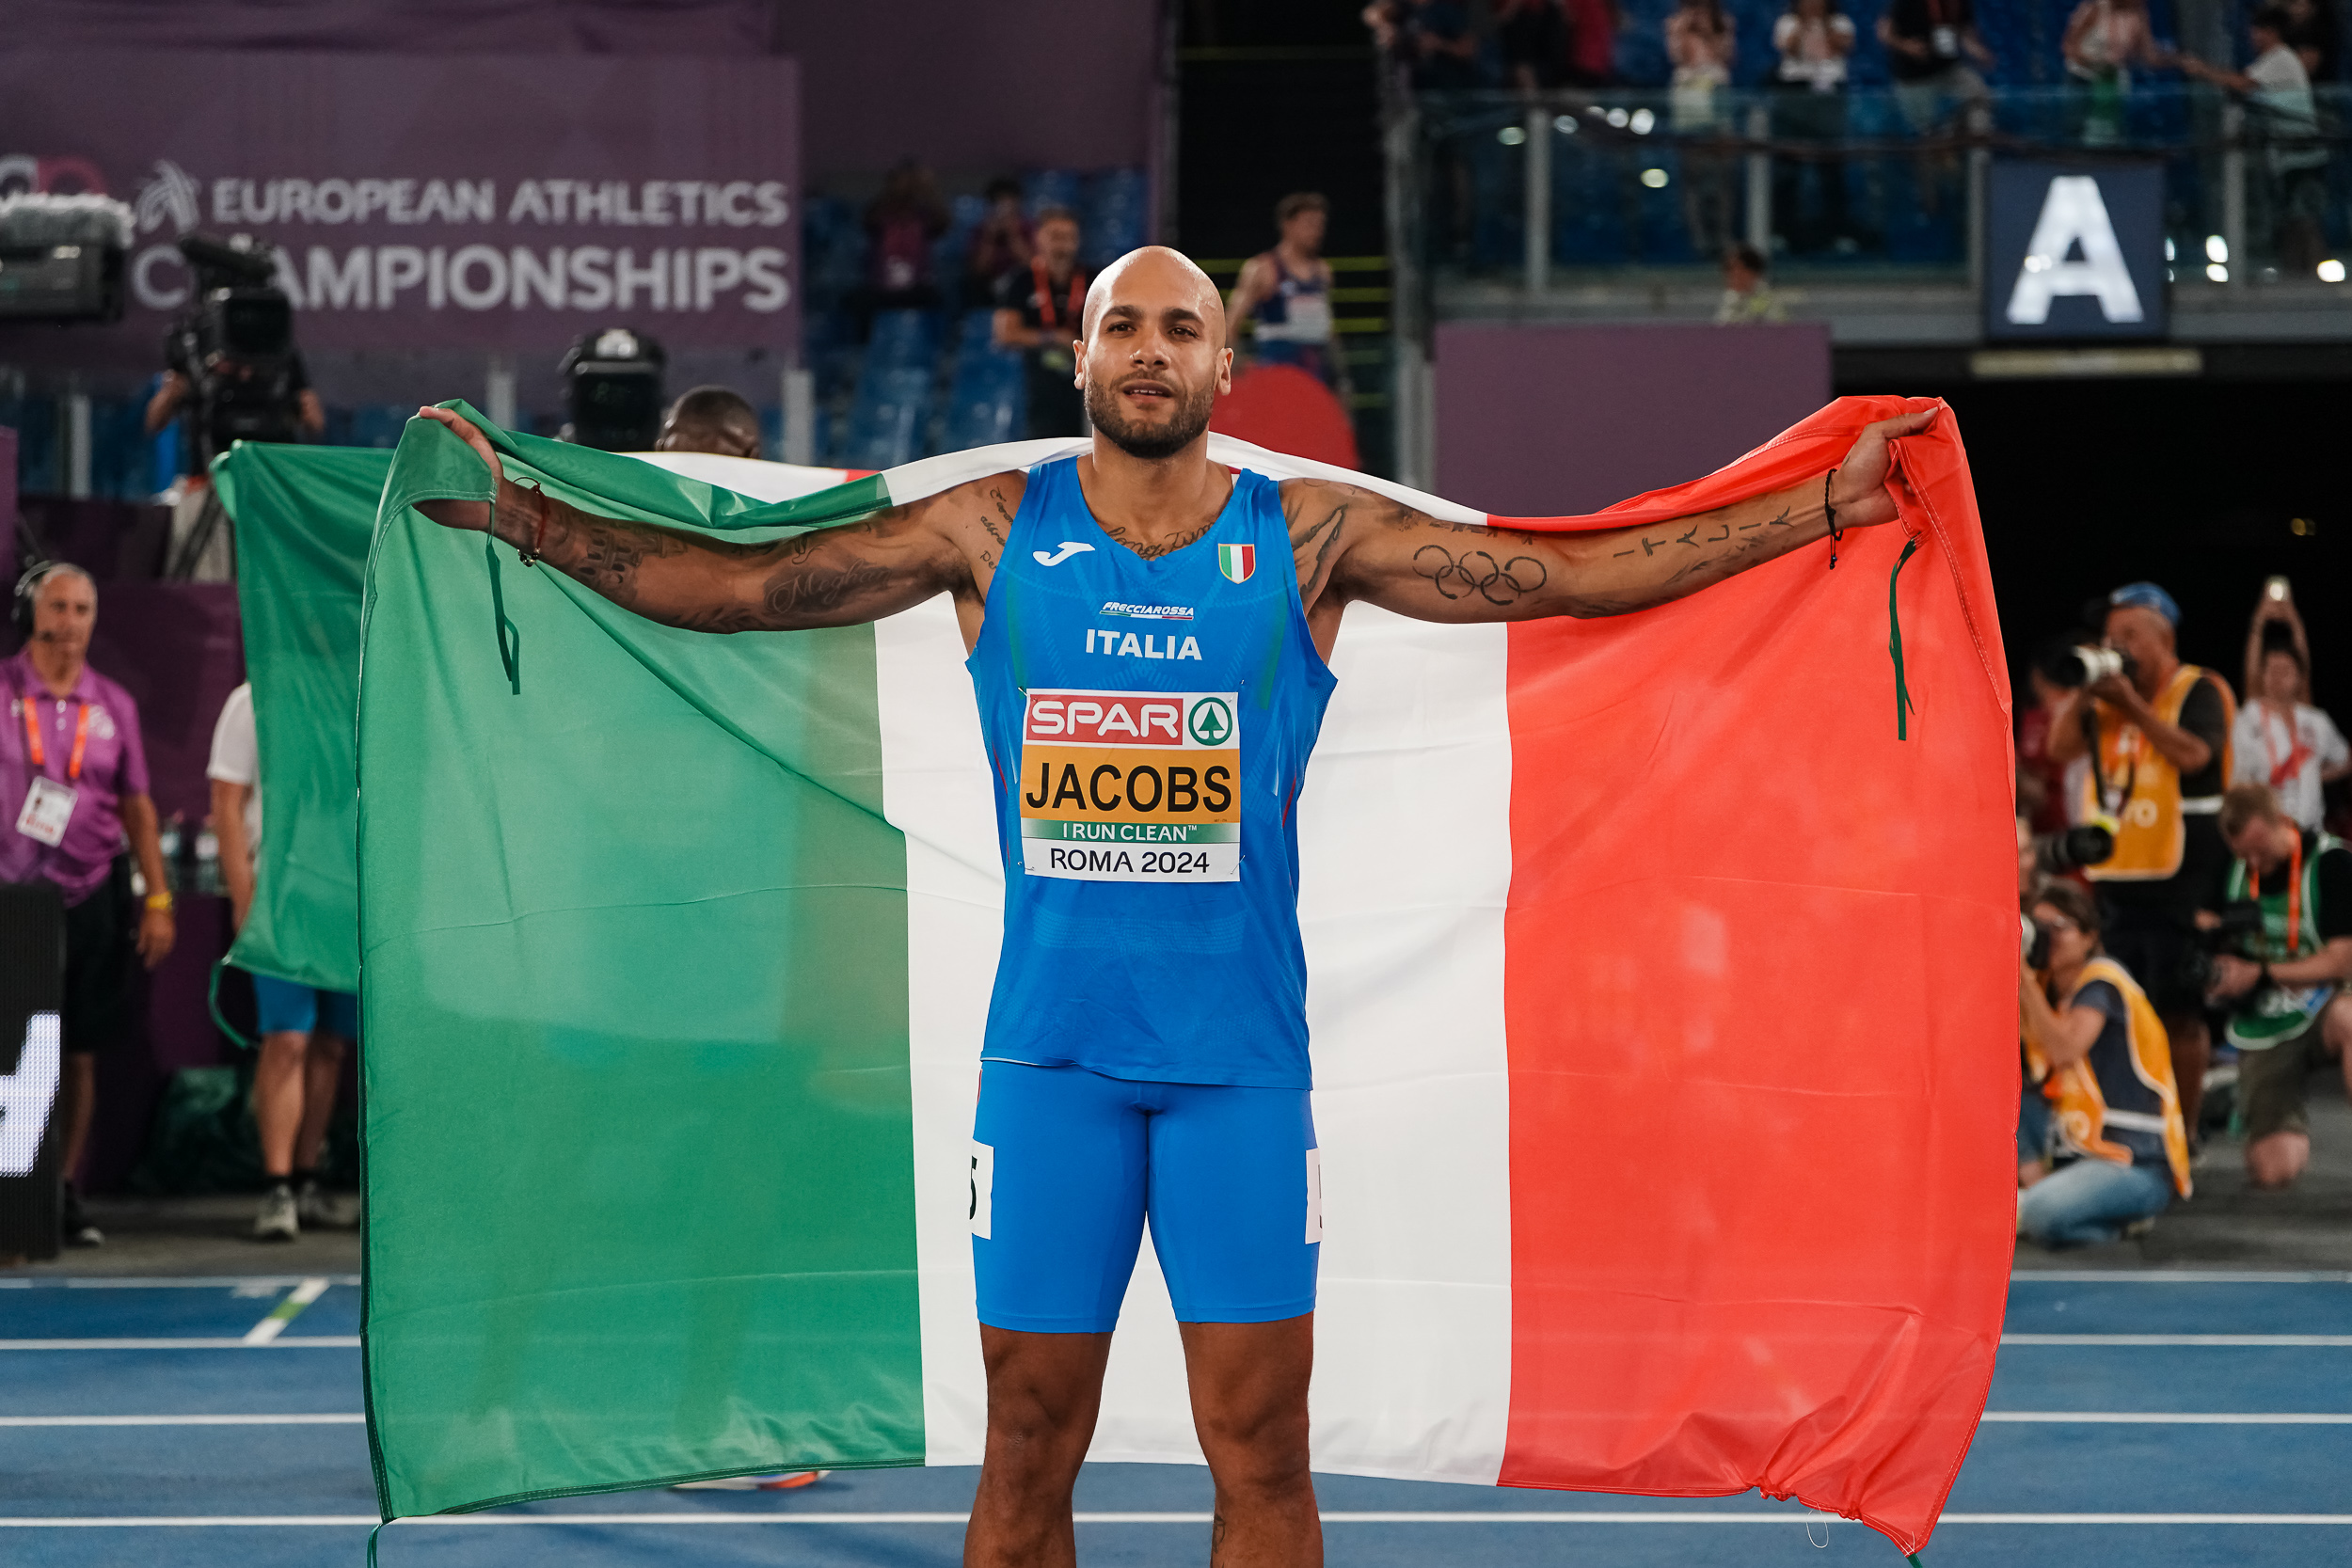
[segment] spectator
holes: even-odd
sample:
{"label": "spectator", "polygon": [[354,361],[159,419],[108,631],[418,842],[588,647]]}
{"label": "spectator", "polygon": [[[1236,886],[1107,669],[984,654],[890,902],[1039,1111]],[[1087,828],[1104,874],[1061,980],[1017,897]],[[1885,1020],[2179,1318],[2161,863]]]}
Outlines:
{"label": "spectator", "polygon": [[[2051,1134],[2050,1108],[2041,1090],[2049,1066],[2026,1046],[2020,1031],[2021,1098],[2017,1128],[2018,1184],[2021,1189],[2031,1186],[2047,1175]],[[2018,855],[2018,882],[2021,914],[2031,910],[2042,882],[2028,820],[2023,814],[2016,818]],[[2031,940],[2030,915],[2026,914],[2026,939]]]}
{"label": "spectator", "polygon": [[1568,23],[1570,57],[1566,74],[1569,83],[1590,88],[1606,88],[1616,84],[1614,55],[1617,35],[1625,26],[1619,0],[1563,0]]}
{"label": "spectator", "polygon": [[1327,201],[1320,193],[1299,192],[1283,197],[1274,211],[1279,239],[1276,247],[1252,257],[1243,265],[1228,305],[1229,322],[1251,322],[1250,354],[1260,364],[1297,366],[1314,375],[1327,387],[1338,388],[1339,367],[1333,344],[1332,270],[1320,254],[1327,222]]}
{"label": "spectator", "polygon": [[2121,141],[2123,135],[2123,100],[2130,90],[2132,65],[2156,70],[2165,60],[2154,42],[2145,0],[2081,0],[2070,18],[2061,41],[2061,53],[2072,87],[2072,116],[2076,135],[2087,144],[2108,145]]}
{"label": "spectator", "polygon": [[2116,847],[2108,860],[2085,871],[2099,895],[2106,947],[2149,993],[2169,1033],[2186,1124],[2195,1132],[2212,1045],[2192,954],[2199,911],[2210,906],[2230,859],[2215,819],[2227,776],[2233,702],[2226,683],[2211,672],[2181,662],[2175,650],[2178,606],[2162,588],[2143,581],[2114,591],[2106,618],[2106,643],[2131,661],[2124,674],[2106,675],[2070,694],[2051,723],[2048,755],[2062,764],[2087,756],[2085,816],[2111,823]]}
{"label": "spectator", "polygon": [[1730,85],[1730,71],[1736,51],[1736,33],[1719,0],[1683,0],[1663,25],[1666,51],[1673,67],[1670,90],[1670,123],[1681,141],[1682,201],[1692,248],[1701,255],[1721,254],[1733,236],[1733,203],[1727,159],[1721,143],[1721,93]]}
{"label": "spectator", "polygon": [[2259,653],[2258,678],[2233,725],[2231,783],[2262,783],[2271,789],[2288,816],[2306,829],[2319,829],[2325,816],[2324,784],[2352,775],[2352,750],[2328,713],[2298,699],[2307,688],[2305,658],[2293,642],[2272,646]]}
{"label": "spectator", "polygon": [[1569,64],[1570,26],[1562,0],[1497,0],[1494,11],[1495,31],[1506,87],[1530,95],[1561,86]]}
{"label": "spectator", "polygon": [[[332,1225],[343,1220],[320,1185],[320,1158],[346,1050],[358,1037],[358,996],[253,973],[260,1046],[250,1095],[267,1185],[251,1230],[256,1241],[294,1241],[303,1225]],[[258,850],[262,832],[262,797],[250,683],[232,690],[215,722],[208,771],[222,875],[230,901],[233,928],[242,929],[255,898]]]}
{"label": "spectator", "polygon": [[[1780,57],[1773,77],[1771,132],[1777,142],[1810,142],[1832,150],[1845,139],[1848,61],[1856,38],[1853,23],[1839,10],[1836,0],[1794,0],[1774,24],[1773,43]],[[1848,232],[1844,162],[1831,150],[1803,159],[1781,156],[1774,161],[1773,215],[1791,251],[1805,252],[1830,247],[1853,248]],[[1810,167],[1820,191],[1819,218],[1807,219],[1803,198],[1804,175]]]}
{"label": "spectator", "polygon": [[[1875,28],[1887,52],[1887,66],[1899,109],[1915,135],[1940,135],[1956,110],[1967,135],[1981,135],[1990,130],[1990,93],[1978,68],[1990,69],[1994,58],[1976,29],[1971,0],[1893,0]],[[1957,166],[1947,151],[1918,165],[1917,182],[1921,210],[1931,216],[1939,207],[1941,190]]]}
{"label": "spectator", "polygon": [[2271,247],[2277,265],[2290,277],[2310,277],[2328,252],[2323,227],[2328,202],[2327,175],[2329,154],[2320,136],[2315,101],[2305,61],[2286,41],[2289,24],[2284,10],[2274,7],[2258,11],[2248,25],[2254,57],[2243,73],[2217,67],[2193,56],[2176,57],[2184,73],[2246,97],[2252,111],[2249,126],[2268,143],[2265,161],[2271,218]]}
{"label": "spectator", "polygon": [[997,285],[993,338],[997,346],[1022,349],[1027,357],[1026,436],[1031,438],[1084,435],[1087,429],[1083,393],[1075,387],[1075,341],[1083,326],[1083,305],[1090,280],[1077,263],[1081,234],[1076,217],[1065,208],[1048,207],[1036,219],[1036,248],[1026,267],[1008,274]]}
{"label": "spectator", "polygon": [[[20,614],[29,605],[30,634],[24,648],[4,665],[10,702],[7,736],[0,738],[0,793],[20,803],[13,832],[0,838],[0,879],[54,887],[64,904],[63,1076],[57,1110],[64,1141],[63,1228],[68,1244],[96,1245],[104,1238],[83,1213],[77,1181],[95,1106],[95,1053],[118,1042],[135,953],[151,969],[169,954],[176,929],[135,704],[120,686],[87,666],[87,653],[98,606],[95,583],[80,567],[53,562],[34,567],[17,587]],[[146,890],[143,909],[135,906],[131,868],[122,852],[126,836]]]}
{"label": "spectator", "polygon": [[1479,47],[1467,7],[1456,0],[1403,0],[1402,4],[1386,8],[1391,18],[1393,54],[1409,69],[1411,85],[1418,91],[1450,92],[1474,89],[1482,86],[1477,61]]}
{"label": "spectator", "polygon": [[2248,1174],[2258,1186],[2281,1189],[2298,1179],[2310,1158],[2305,1081],[2334,1060],[2352,1092],[2352,996],[2344,990],[2352,974],[2352,852],[2335,838],[2296,823],[2265,784],[2248,783],[2232,786],[2218,816],[2220,832],[2237,859],[2225,888],[2227,900],[2253,899],[2261,910],[2261,934],[2244,939],[2240,954],[2216,958],[2211,995],[2232,1006],[2225,1037],[2239,1052],[2237,1114],[2244,1126]]}
{"label": "spectator", "polygon": [[2313,83],[2335,81],[2340,70],[2338,19],[2333,7],[2321,5],[2318,0],[2282,0],[2280,7],[2286,24],[2285,40],[2303,63],[2308,76]]}
{"label": "spectator", "polygon": [[1767,258],[1755,246],[1741,242],[1724,248],[1720,265],[1725,287],[1714,320],[1718,325],[1742,325],[1787,321],[1786,309],[1767,279]]}
{"label": "spectator", "polygon": [[665,415],[655,451],[702,452],[753,459],[762,457],[762,441],[758,413],[747,400],[730,388],[713,384],[693,388],[676,400]]}
{"label": "spectator", "polygon": [[924,164],[910,157],[889,170],[882,193],[865,209],[864,221],[869,241],[866,315],[875,310],[936,308],[940,295],[931,275],[931,245],[948,228],[949,215],[933,175]]}
{"label": "spectator", "polygon": [[986,211],[972,233],[965,268],[964,303],[967,309],[993,307],[996,282],[1007,274],[1026,265],[1034,249],[1034,231],[1022,208],[1022,189],[1015,180],[1001,178],[990,182],[985,190]]}
{"label": "spectator", "polygon": [[2174,1195],[2187,1196],[2191,1188],[2186,1132],[2165,1027],[2130,973],[2101,952],[2099,911],[2089,895],[2071,884],[2049,883],[2037,892],[2029,917],[2048,944],[2046,967],[2021,966],[2021,1022],[2027,1052],[2053,1111],[2056,1167],[2028,1186],[2018,1201],[2018,1233],[2048,1247],[2064,1247],[2108,1241],[2136,1230],[2168,1207]]}

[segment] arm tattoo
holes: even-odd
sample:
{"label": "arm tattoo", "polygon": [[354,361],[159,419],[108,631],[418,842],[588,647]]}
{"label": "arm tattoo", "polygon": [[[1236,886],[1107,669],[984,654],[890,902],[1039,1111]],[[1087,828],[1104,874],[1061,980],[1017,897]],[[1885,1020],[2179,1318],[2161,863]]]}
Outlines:
{"label": "arm tattoo", "polygon": [[1545,587],[1549,573],[1541,560],[1532,555],[1517,555],[1498,562],[1494,555],[1484,549],[1463,549],[1459,555],[1444,546],[1433,544],[1422,546],[1411,558],[1416,574],[1429,580],[1436,593],[1448,601],[1460,600],[1474,594],[1498,607],[1506,607]]}

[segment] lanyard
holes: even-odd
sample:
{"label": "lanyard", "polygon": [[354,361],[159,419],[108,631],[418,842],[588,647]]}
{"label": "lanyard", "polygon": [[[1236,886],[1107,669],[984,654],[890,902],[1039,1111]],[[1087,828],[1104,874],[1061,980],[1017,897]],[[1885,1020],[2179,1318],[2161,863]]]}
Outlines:
{"label": "lanyard", "polygon": [[[76,783],[83,766],[89,725],[90,705],[86,701],[80,702],[73,743],[69,758],[67,779],[69,783]],[[40,729],[36,714],[37,699],[23,696],[20,700],[24,718],[29,763],[37,768],[45,767],[45,752],[40,736]]]}
{"label": "lanyard", "polygon": [[2291,749],[2283,763],[2279,756],[2267,705],[2264,704],[2261,710],[2261,725],[2270,764],[2269,783],[2274,789],[2282,788],[2294,779],[2312,754],[2312,749],[2304,742],[2291,712],[2286,721],[2290,734]]}
{"label": "lanyard", "polygon": [[[2296,834],[2291,852],[2290,880],[2287,911],[2289,956],[2292,959],[2299,954],[2299,934],[2302,860],[2301,832]],[[2249,861],[2248,864],[2249,895],[2258,900],[2261,896],[2259,869]]]}
{"label": "lanyard", "polygon": [[[1043,327],[1054,328],[1060,325],[1055,303],[1052,286],[1041,261],[1033,258],[1030,264]],[[1073,266],[1070,282],[1068,309],[1073,321],[1082,319],[1084,295],[1081,272]]]}

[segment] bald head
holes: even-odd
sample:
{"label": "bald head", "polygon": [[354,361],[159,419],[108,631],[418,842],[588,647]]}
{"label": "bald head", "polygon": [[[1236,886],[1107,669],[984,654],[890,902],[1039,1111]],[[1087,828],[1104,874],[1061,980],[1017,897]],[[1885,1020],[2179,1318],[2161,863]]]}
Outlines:
{"label": "bald head", "polygon": [[1149,245],[1127,253],[1100,272],[1089,287],[1085,303],[1082,331],[1090,340],[1104,312],[1114,306],[1156,321],[1171,309],[1189,310],[1206,325],[1212,345],[1222,350],[1228,339],[1221,295],[1211,278],[1188,258],[1170,247]]}

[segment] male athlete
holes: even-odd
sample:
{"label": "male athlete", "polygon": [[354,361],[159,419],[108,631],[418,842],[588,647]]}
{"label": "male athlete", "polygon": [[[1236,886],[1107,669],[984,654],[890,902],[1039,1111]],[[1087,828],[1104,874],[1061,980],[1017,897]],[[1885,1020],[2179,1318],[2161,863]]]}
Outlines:
{"label": "male athlete", "polygon": [[1334,677],[1325,664],[1350,600],[1439,623],[1617,614],[1673,599],[1825,536],[1832,509],[1841,529],[1892,520],[1888,439],[1927,429],[1932,411],[1869,425],[1835,474],[1673,525],[1553,536],[1447,524],[1348,483],[1232,473],[1207,458],[1205,434],[1232,360],[1216,289],[1180,253],[1148,246],[1105,270],[1086,297],[1076,372],[1095,431],[1090,453],[978,480],[858,522],[771,543],[735,543],[589,515],[507,481],[481,431],[448,410],[422,409],[473,445],[499,476],[495,502],[423,502],[435,521],[494,534],[650,620],[720,633],[867,623],[947,593],[960,617],[994,774],[1007,880],[1005,938],[985,1034],[974,1164],[974,1247],[989,1410],[984,1465],[964,1546],[967,1568],[1070,1568],[1076,1561],[1070,1498],[1096,1418],[1111,1335],[1147,1216],[1181,1326],[1197,1429],[1216,1484],[1212,1561],[1223,1568],[1298,1568],[1323,1560],[1309,1465],[1308,1402],[1319,1219],[1293,809]]}

